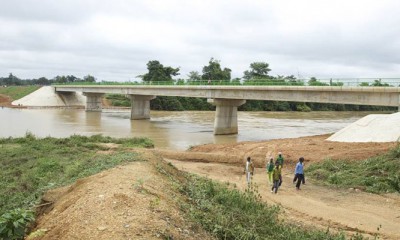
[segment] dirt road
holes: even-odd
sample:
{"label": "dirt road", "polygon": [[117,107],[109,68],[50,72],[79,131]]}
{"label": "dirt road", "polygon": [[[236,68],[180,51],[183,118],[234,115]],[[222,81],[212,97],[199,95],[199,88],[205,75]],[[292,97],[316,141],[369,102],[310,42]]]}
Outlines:
{"label": "dirt road", "polygon": [[[293,174],[291,170],[285,169],[283,183],[277,195],[271,193],[269,184],[264,169],[258,168],[254,177],[254,181],[259,187],[259,191],[266,203],[279,204],[284,210],[286,218],[300,223],[312,225],[326,229],[339,229],[348,232],[358,232],[372,236],[378,234],[381,239],[400,239],[400,196],[395,194],[391,195],[379,195],[362,192],[355,190],[341,190],[318,186],[313,182],[308,180],[300,191],[295,190],[292,182]],[[208,177],[223,182],[228,182],[236,184],[239,189],[245,189],[246,185],[242,167],[216,163],[191,162],[166,159],[175,165],[178,169]]]}

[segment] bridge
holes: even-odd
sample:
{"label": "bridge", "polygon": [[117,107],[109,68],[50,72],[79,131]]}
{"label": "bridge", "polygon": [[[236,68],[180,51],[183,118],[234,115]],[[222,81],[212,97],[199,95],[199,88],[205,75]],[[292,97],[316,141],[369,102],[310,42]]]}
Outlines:
{"label": "bridge", "polygon": [[400,109],[400,87],[368,87],[322,86],[236,86],[200,85],[202,86],[181,85],[76,85],[56,85],[53,86],[58,94],[65,95],[81,92],[86,96],[86,111],[102,111],[102,105],[101,100],[105,93],[118,94],[123,94],[130,97],[131,101],[131,120],[150,119],[150,101],[157,96],[174,96],[207,98],[209,102],[216,106],[216,111],[214,125],[214,135],[233,134],[238,133],[237,114],[237,107],[243,104],[248,100],[263,100],[284,101],[307,102],[325,103],[348,104],[386,106],[396,106]]}

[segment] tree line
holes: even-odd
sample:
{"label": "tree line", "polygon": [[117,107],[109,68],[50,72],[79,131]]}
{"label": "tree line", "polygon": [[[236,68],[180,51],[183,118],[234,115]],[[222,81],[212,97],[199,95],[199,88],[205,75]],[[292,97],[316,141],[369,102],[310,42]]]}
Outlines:
{"label": "tree line", "polygon": [[54,84],[74,83],[85,82],[92,83],[96,82],[96,78],[95,77],[91,75],[87,75],[82,78],[77,77],[73,75],[61,76],[57,76],[51,79],[45,78],[47,77],[43,77],[32,79],[22,79],[10,73],[8,77],[0,77],[0,85],[5,86],[20,86],[35,85],[39,85],[44,86]]}

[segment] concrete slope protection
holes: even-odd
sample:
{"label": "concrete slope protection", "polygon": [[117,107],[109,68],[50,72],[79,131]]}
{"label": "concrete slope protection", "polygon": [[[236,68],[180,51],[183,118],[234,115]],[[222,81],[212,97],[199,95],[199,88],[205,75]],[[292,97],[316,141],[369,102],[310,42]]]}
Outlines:
{"label": "concrete slope protection", "polygon": [[347,142],[395,142],[400,140],[400,112],[392,114],[372,114],[364,117],[337,132],[327,139],[328,141]]}
{"label": "concrete slope protection", "polygon": [[18,106],[37,107],[55,107],[76,106],[85,106],[86,98],[81,92],[74,92],[62,94],[57,94],[54,88],[50,86],[44,86],[32,93],[20,99],[13,101],[12,105]]}

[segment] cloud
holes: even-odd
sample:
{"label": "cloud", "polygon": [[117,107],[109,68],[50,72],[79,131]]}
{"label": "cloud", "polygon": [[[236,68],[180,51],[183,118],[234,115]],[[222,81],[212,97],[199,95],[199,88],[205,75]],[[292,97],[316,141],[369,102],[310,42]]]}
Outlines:
{"label": "cloud", "polygon": [[211,57],[220,60],[223,67],[231,68],[233,77],[241,77],[252,61],[267,61],[272,69],[272,74],[325,77],[398,77],[399,67],[400,33],[399,16],[396,10],[400,8],[400,2],[387,0],[381,1],[364,0],[350,1],[319,1],[315,0],[297,1],[292,0],[272,1],[207,0],[199,1],[168,0],[130,1],[81,0],[59,1],[14,0],[0,2],[0,76],[5,76],[11,72],[20,78],[31,78],[45,76],[50,78],[59,75],[73,74],[79,76],[90,74],[95,75],[98,79],[122,81],[131,80],[136,76],[146,72],[146,63],[151,60],[159,60],[163,65],[182,68],[180,77],[184,77],[191,71],[201,71]]}

